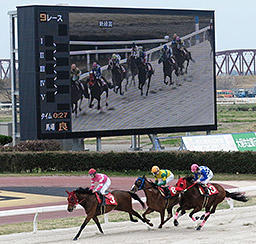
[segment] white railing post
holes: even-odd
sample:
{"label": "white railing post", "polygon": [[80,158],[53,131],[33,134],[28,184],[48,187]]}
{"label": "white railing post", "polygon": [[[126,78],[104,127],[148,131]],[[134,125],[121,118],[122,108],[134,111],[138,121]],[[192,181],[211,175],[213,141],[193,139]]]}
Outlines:
{"label": "white railing post", "polygon": [[107,224],[109,223],[108,214],[104,214],[104,223]]}
{"label": "white railing post", "polygon": [[37,220],[38,212],[36,212],[34,216],[33,223],[33,233],[36,233],[37,231]]}

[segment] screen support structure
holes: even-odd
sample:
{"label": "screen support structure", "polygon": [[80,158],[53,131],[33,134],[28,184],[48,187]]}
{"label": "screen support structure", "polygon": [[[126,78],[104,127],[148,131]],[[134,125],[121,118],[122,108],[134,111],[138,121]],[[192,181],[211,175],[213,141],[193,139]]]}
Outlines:
{"label": "screen support structure", "polygon": [[17,11],[11,11],[9,12],[8,13],[9,17],[10,31],[10,56],[11,64],[10,62],[11,86],[12,106],[12,131],[13,145],[17,145],[17,139],[20,137],[18,132],[17,113],[18,115],[17,107],[17,103],[19,92],[17,89],[17,85],[16,68],[17,53],[18,52],[17,41],[16,29],[17,27]]}

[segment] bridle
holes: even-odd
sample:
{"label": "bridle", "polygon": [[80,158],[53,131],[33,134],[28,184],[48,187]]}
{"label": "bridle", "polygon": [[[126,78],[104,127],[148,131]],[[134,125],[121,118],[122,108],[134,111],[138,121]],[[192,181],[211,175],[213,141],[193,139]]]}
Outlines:
{"label": "bridle", "polygon": [[[138,190],[145,190],[155,187],[152,185],[150,186],[145,188],[144,185],[145,187],[145,183],[146,179],[143,177],[138,177],[136,181],[135,180],[135,184],[138,188]],[[139,187],[136,183],[140,180],[141,180],[141,183]]]}
{"label": "bridle", "polygon": [[[80,204],[87,199],[85,199],[85,198],[79,201],[77,196],[75,192],[74,191],[70,192],[66,191],[68,194],[68,199],[67,199],[69,204],[71,204],[73,206]],[[71,202],[71,199],[73,196],[73,200]]]}

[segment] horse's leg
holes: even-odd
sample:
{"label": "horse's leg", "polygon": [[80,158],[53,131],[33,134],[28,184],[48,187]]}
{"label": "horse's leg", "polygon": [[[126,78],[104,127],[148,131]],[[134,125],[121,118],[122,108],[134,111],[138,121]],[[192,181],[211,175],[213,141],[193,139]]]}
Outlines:
{"label": "horse's leg", "polygon": [[75,104],[75,108],[74,109],[75,113],[75,117],[77,117],[77,111],[78,105],[78,101],[76,101]]}
{"label": "horse's leg", "polygon": [[189,66],[189,60],[187,60],[187,64],[186,67],[185,72],[187,75],[188,64]]}
{"label": "horse's leg", "polygon": [[[182,209],[182,207],[179,207],[176,211],[174,218],[174,225],[177,226],[178,226],[179,222],[178,223],[178,218],[185,214],[185,210]],[[180,210],[182,210],[180,214],[179,213]]]}
{"label": "horse's leg", "polygon": [[93,106],[92,101],[93,103],[94,97],[91,96],[89,106],[89,108],[92,108]]}
{"label": "horse's leg", "polygon": [[119,90],[120,88],[120,95],[124,95],[124,93],[122,91],[122,81],[120,81]]}
{"label": "horse's leg", "polygon": [[208,207],[204,210],[206,210],[206,212],[203,216],[202,215],[200,219],[204,220],[200,223],[196,229],[196,230],[200,230],[204,225],[207,220],[210,216],[210,215],[215,213],[216,208],[218,204],[216,204],[212,206],[211,211],[209,207]]}
{"label": "horse's leg", "polygon": [[100,103],[101,99],[100,95],[98,99],[97,97],[98,104],[97,109],[100,110],[101,108]]}
{"label": "horse's leg", "polygon": [[93,216],[93,219],[97,226],[100,232],[103,233],[103,231],[101,227],[100,223],[96,215],[94,218]]}
{"label": "horse's leg", "polygon": [[108,89],[107,87],[105,91],[106,95],[106,103],[105,104],[107,108],[108,106]]}
{"label": "horse's leg", "polygon": [[80,228],[80,229],[77,234],[73,239],[73,240],[77,240],[80,235],[82,231],[91,219],[92,217],[93,219],[93,215],[91,213],[89,216],[88,214],[84,221]]}
{"label": "horse's leg", "polygon": [[189,216],[195,223],[196,219],[197,221],[199,217],[196,217],[196,218],[192,215],[197,212],[198,212],[202,209],[200,205],[199,207],[194,208],[193,210],[189,215]]}
{"label": "horse's leg", "polygon": [[147,89],[146,94],[147,97],[148,95],[148,94],[150,86],[151,78],[151,74],[148,79]]}
{"label": "horse's leg", "polygon": [[161,222],[159,226],[158,227],[158,228],[162,228],[162,227],[164,223],[165,210],[164,207],[160,213]]}
{"label": "horse's leg", "polygon": [[130,220],[132,222],[138,222],[138,220],[133,218],[133,216],[130,212],[129,214]]}
{"label": "horse's leg", "polygon": [[126,80],[125,91],[129,90],[128,89],[129,78],[130,77],[126,76]]}
{"label": "horse's leg", "polygon": [[154,210],[150,208],[145,209],[147,210],[142,214],[142,216],[147,223],[151,222],[150,221],[150,219],[148,219],[147,220],[146,215],[151,213],[155,211]]}
{"label": "horse's leg", "polygon": [[79,111],[83,110],[82,109],[81,106],[83,99],[83,94],[80,99],[79,106]]}
{"label": "horse's leg", "polygon": [[130,213],[129,211],[129,216],[130,214],[135,216],[139,218],[142,222],[146,223],[152,227],[154,225],[148,221],[144,218],[139,215],[141,214],[138,214],[135,210],[131,209]]}
{"label": "horse's leg", "polygon": [[167,77],[165,73],[164,74],[164,84],[166,84],[167,86],[168,82],[166,82],[166,77]]}

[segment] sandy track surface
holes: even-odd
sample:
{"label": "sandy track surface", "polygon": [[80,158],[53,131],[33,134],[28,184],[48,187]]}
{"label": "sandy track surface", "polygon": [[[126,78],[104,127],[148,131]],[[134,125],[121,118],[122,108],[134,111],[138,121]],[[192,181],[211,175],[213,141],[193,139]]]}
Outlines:
{"label": "sandy track surface", "polygon": [[179,219],[180,224],[177,228],[173,226],[172,221],[166,224],[163,229],[156,229],[159,222],[158,218],[153,220],[154,227],[149,229],[146,225],[139,222],[134,224],[130,222],[112,223],[102,225],[105,235],[100,234],[94,225],[86,227],[79,240],[75,242],[72,239],[78,231],[78,228],[74,228],[58,230],[44,231],[40,231],[35,234],[31,233],[23,233],[0,236],[0,244],[18,243],[22,244],[47,243],[105,243],[170,243],[176,243],[181,244],[194,243],[207,244],[212,243],[216,244],[227,243],[243,243],[250,244],[255,243],[256,237],[256,206],[250,206],[252,207],[237,208],[233,210],[220,210],[210,217],[207,223],[201,231],[197,231],[194,229],[195,225],[190,218],[186,215]]}

